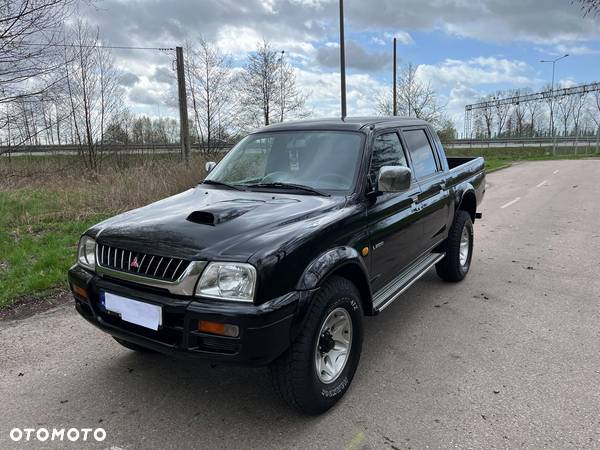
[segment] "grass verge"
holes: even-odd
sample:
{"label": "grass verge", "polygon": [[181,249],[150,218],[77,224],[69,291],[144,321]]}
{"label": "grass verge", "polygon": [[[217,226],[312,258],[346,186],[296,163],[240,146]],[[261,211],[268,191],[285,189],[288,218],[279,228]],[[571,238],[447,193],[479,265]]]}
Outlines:
{"label": "grass verge", "polygon": [[127,166],[107,164],[106,168],[92,176],[70,158],[57,157],[53,159],[32,160],[30,164],[13,157],[12,167],[6,167],[6,161],[0,161],[0,309],[8,307],[16,301],[42,297],[67,288],[67,270],[75,261],[77,246],[80,235],[92,225],[115,214],[144,205],[184,190],[196,184],[203,176],[204,159],[196,156],[189,167],[175,160],[140,160]]}
{"label": "grass verge", "polygon": [[[109,214],[86,218],[86,220],[68,220],[60,222],[56,221],[46,222],[31,226],[4,227],[0,228],[0,308],[8,306],[18,298],[26,296],[39,297],[66,288],[66,271],[75,259],[77,244],[80,235],[85,229]],[[5,193],[0,193],[0,207],[5,206],[6,198]],[[27,202],[27,193],[20,193]],[[10,203],[15,204],[14,199]]]}

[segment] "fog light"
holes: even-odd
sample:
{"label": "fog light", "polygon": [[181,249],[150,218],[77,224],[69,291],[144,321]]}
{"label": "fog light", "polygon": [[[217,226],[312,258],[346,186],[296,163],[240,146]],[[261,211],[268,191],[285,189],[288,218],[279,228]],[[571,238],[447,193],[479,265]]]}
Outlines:
{"label": "fog light", "polygon": [[86,289],[82,287],[76,285],[72,285],[72,289],[73,293],[82,298],[86,300],[90,300],[89,299]]}
{"label": "fog light", "polygon": [[232,337],[237,337],[239,334],[239,327],[236,325],[200,320],[198,323],[198,330],[207,333],[225,336]]}

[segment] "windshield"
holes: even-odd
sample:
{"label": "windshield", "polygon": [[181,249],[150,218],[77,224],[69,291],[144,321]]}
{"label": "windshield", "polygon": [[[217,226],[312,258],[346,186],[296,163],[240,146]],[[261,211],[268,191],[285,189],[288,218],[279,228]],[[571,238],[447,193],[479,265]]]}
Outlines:
{"label": "windshield", "polygon": [[234,147],[205,179],[236,186],[245,186],[261,188],[276,187],[277,184],[290,185],[299,185],[321,190],[348,191],[352,188],[360,160],[363,138],[362,134],[353,132],[312,131],[283,132],[261,133],[248,136]]}

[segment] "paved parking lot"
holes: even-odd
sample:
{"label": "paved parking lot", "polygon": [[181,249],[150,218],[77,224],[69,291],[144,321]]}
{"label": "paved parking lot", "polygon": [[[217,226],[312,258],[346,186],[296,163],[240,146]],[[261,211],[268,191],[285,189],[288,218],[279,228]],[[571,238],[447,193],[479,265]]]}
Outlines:
{"label": "paved parking lot", "polygon": [[[537,448],[600,448],[600,160],[528,162],[489,175],[483,208],[484,220],[476,225],[476,248],[471,272],[463,284],[443,284],[432,271],[378,317],[367,319],[363,356],[350,391],[336,408],[321,417],[308,418],[288,409],[272,392],[266,370],[221,367],[158,356],[142,356],[126,350],[79,318],[69,304],[24,320],[0,322],[0,448],[41,448],[38,442],[14,444],[8,437],[12,427],[85,428],[104,427],[108,438],[97,447],[130,449],[167,448],[375,448]],[[47,447],[82,448],[82,444],[53,443]]]}

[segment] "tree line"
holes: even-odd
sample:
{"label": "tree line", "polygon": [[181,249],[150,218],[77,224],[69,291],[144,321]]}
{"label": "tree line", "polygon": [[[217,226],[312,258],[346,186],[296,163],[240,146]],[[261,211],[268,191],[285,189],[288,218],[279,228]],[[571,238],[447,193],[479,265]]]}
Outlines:
{"label": "tree line", "polygon": [[[531,94],[531,89],[516,89],[518,90],[499,91],[495,94],[482,97],[479,102],[491,102],[487,106],[473,111],[471,135],[464,137],[485,139],[514,137],[585,136],[600,136],[600,91],[582,94],[571,95],[519,103],[498,105],[494,104],[494,100]],[[545,90],[550,91],[551,87],[547,86]]]}
{"label": "tree line", "polygon": [[[98,29],[81,20],[74,20],[78,0],[0,0],[0,144],[6,146],[53,144],[77,144],[86,166],[95,169],[109,145],[115,143],[128,144],[169,143],[179,141],[178,121],[168,118],[154,119],[133,114],[124,100],[123,73],[117,66],[111,49],[104,46]],[[186,86],[191,142],[203,145],[208,151],[236,138],[246,129],[307,115],[306,96],[297,86],[295,69],[289,61],[266,40],[258,44],[256,50],[250,53],[241,67],[234,67],[231,56],[224,53],[215,45],[201,38],[198,42],[188,42],[185,48]],[[164,100],[168,104],[178,104],[174,88]]]}

